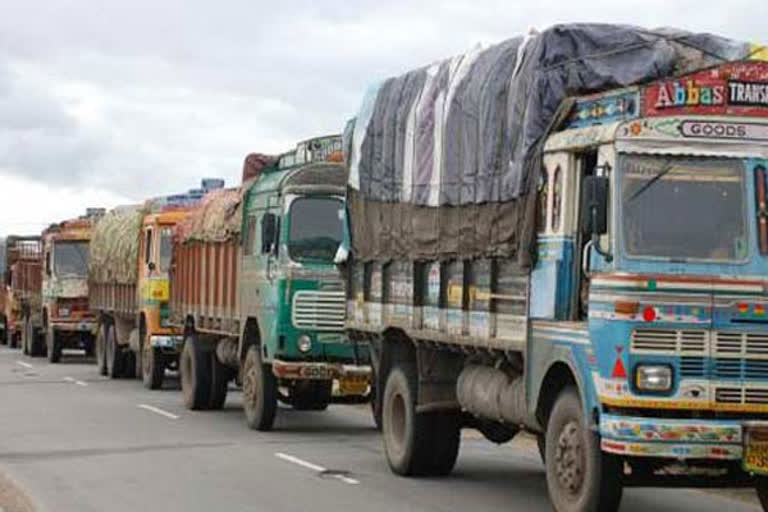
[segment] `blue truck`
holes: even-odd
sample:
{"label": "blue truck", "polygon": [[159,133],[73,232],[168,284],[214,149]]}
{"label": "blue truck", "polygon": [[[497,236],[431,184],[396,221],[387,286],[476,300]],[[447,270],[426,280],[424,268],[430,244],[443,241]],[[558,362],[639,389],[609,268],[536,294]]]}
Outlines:
{"label": "blue truck", "polygon": [[[764,509],[768,510],[768,290],[768,208],[768,62],[752,59],[758,52],[743,51],[744,59],[704,61],[692,67],[660,66],[649,75],[603,82],[587,86],[591,93],[573,96],[566,81],[583,79],[600,66],[580,58],[566,61],[584,71],[522,82],[527,71],[544,69],[542,48],[566,33],[574,40],[587,29],[577,25],[465,55],[386,81],[371,90],[347,132],[346,153],[349,170],[347,204],[349,254],[339,258],[347,280],[347,332],[351,339],[371,344],[386,457],[393,472],[403,476],[446,475],[456,464],[462,427],[476,428],[491,442],[504,443],[523,430],[537,437],[553,508],[559,512],[617,510],[624,486],[755,487]],[[539,137],[483,137],[485,126],[497,126],[503,135],[523,128],[541,91],[564,85]],[[507,145],[530,140],[528,181],[519,181],[521,193],[504,195],[516,185],[507,172],[516,155]],[[504,53],[511,56],[500,87],[472,95],[471,83],[490,83]],[[605,26],[590,41],[611,42]],[[528,102],[521,110],[511,97],[523,94]],[[504,119],[492,119],[495,107],[505,111]],[[479,201],[460,201],[467,193]]]}

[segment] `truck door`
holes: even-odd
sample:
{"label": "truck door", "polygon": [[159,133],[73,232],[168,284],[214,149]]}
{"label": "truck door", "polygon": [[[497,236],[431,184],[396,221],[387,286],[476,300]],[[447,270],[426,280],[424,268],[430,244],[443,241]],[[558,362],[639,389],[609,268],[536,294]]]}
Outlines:
{"label": "truck door", "polygon": [[573,320],[586,320],[588,315],[589,276],[588,275],[592,251],[590,238],[582,233],[583,217],[586,213],[582,211],[581,202],[582,184],[587,176],[595,175],[598,164],[598,152],[596,148],[575,154],[575,168],[577,175],[577,180],[576,194],[574,203],[576,214],[576,228],[574,234],[574,261],[573,274],[574,278],[572,300]]}

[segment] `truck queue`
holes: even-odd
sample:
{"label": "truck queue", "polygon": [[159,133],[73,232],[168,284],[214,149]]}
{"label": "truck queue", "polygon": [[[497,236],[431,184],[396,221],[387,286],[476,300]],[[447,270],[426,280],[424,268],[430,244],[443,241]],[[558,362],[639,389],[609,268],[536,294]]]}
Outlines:
{"label": "truck queue", "polygon": [[[753,487],[768,511],[768,103],[761,93],[768,85],[768,64],[753,47],[702,36],[693,42],[659,33],[647,40],[626,27],[566,25],[449,59],[384,81],[367,92],[359,111],[341,135],[312,138],[279,155],[248,154],[240,184],[227,189],[220,180],[204,180],[202,189],[106,211],[90,209],[82,218],[55,223],[39,235],[7,237],[5,286],[0,295],[0,340],[56,364],[66,347],[96,354],[96,371],[111,378],[141,378],[147,390],[160,389],[168,371],[179,372],[184,404],[191,410],[221,410],[232,383],[242,388],[245,423],[255,430],[270,431],[281,403],[298,410],[323,410],[331,404],[370,403],[392,472],[408,477],[450,474],[458,458],[461,428],[475,428],[495,444],[507,443],[523,430],[537,437],[553,508],[559,512],[616,511],[628,486]],[[565,40],[591,44],[591,59],[577,58]],[[637,36],[618,61],[608,53]]]}

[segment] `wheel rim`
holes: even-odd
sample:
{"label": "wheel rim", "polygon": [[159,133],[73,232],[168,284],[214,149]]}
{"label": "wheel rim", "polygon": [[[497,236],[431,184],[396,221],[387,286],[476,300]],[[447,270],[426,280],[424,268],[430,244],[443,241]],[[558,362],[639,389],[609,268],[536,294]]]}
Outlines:
{"label": "wheel rim", "polygon": [[405,397],[400,393],[394,393],[390,403],[388,418],[388,423],[392,441],[394,442],[392,448],[396,453],[402,452],[403,442],[405,437],[407,417],[406,404]]}
{"label": "wheel rim", "polygon": [[181,376],[182,386],[186,393],[191,393],[191,384],[193,381],[191,374],[192,370],[191,357],[189,357],[188,352],[189,349],[185,346],[182,355],[179,368]]}
{"label": "wheel rim", "polygon": [[260,398],[259,399],[261,385],[259,375],[256,367],[258,363],[253,361],[253,358],[249,357],[247,358],[243,386],[244,404],[246,412],[253,415],[258,409]]}
{"label": "wheel rim", "polygon": [[554,463],[558,483],[565,491],[571,495],[578,495],[583,485],[585,464],[584,449],[580,428],[577,422],[571,421],[564,425],[557,440]]}
{"label": "wheel rim", "polygon": [[152,347],[141,347],[142,374],[145,380],[149,380],[153,370],[153,362],[154,356]]}

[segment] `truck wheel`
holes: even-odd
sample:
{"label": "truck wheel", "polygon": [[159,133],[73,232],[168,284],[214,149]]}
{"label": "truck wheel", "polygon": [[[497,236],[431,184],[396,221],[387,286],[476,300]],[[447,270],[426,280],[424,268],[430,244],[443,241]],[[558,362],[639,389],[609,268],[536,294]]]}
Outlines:
{"label": "truck wheel", "polygon": [[57,363],[61,360],[62,350],[61,342],[58,338],[55,328],[49,327],[45,333],[46,346],[48,361],[51,363]]}
{"label": "truck wheel", "polygon": [[763,512],[768,512],[768,477],[757,477],[755,486],[756,492],[762,508]]}
{"label": "truck wheel", "polygon": [[232,370],[228,367],[219,361],[214,350],[210,355],[211,361],[211,385],[208,408],[212,410],[218,410],[222,409],[226,400],[229,382],[232,377]]}
{"label": "truck wheel", "polygon": [[142,361],[141,365],[143,383],[145,388],[152,390],[156,390],[161,388],[163,383],[165,371],[165,363],[163,357],[158,348],[144,345],[141,349],[141,357]]}
{"label": "truck wheel", "polygon": [[[371,398],[370,403],[371,410],[376,430],[381,431],[382,427],[382,409],[380,404],[380,400],[378,396],[378,392],[376,386],[372,382],[370,389],[370,394]],[[376,380],[375,376],[373,382],[375,382]]]}
{"label": "truck wheel", "polygon": [[252,344],[248,349],[243,370],[243,399],[246,422],[251,429],[262,431],[268,431],[272,429],[277,411],[277,397],[278,393],[276,380],[269,366],[262,363],[260,347]]}
{"label": "truck wheel", "polygon": [[39,333],[35,329],[31,319],[27,318],[25,325],[26,338],[28,349],[28,354],[32,357],[44,356],[44,351],[43,344],[40,339]]}
{"label": "truck wheel", "polygon": [[323,381],[310,381],[300,381],[296,382],[291,390],[290,400],[292,407],[296,410],[306,410],[321,411],[327,409],[330,402],[333,381],[329,380]]}
{"label": "truck wheel", "polygon": [[578,393],[572,386],[564,390],[557,399],[551,413],[547,426],[545,442],[545,464],[547,485],[553,508],[558,512],[615,512],[619,507],[622,498],[621,465],[615,457],[602,453],[598,436],[588,429],[581,405]]}
{"label": "truck wheel", "polygon": [[89,358],[94,356],[95,352],[95,336],[90,333],[86,335],[85,348],[85,355]]}
{"label": "truck wheel", "polygon": [[20,341],[21,335],[17,332],[13,332],[8,334],[10,336],[10,340],[9,343],[11,348],[20,348]]}
{"label": "truck wheel", "polygon": [[137,366],[136,359],[136,355],[131,349],[127,347],[119,350],[119,352],[121,359],[122,373],[121,377],[128,379],[133,379],[137,378],[136,368]]}
{"label": "truck wheel", "polygon": [[121,378],[123,374],[123,360],[122,355],[116,339],[115,327],[111,325],[107,326],[105,344],[106,368],[107,374],[110,378],[115,379]]}
{"label": "truck wheel", "polygon": [[22,353],[25,355],[30,355],[29,348],[27,332],[27,319],[23,317],[22,324],[22,328],[20,334],[21,339]]}
{"label": "truck wheel", "polygon": [[430,457],[439,455],[430,451],[433,445],[431,437],[438,433],[431,431],[433,425],[428,414],[416,413],[417,373],[415,365],[408,363],[401,363],[392,369],[386,381],[382,406],[382,432],[384,440],[385,451],[390,468],[394,473],[405,476],[427,476],[434,465]]}
{"label": "truck wheel", "polygon": [[0,344],[5,345],[10,345],[10,335],[8,331],[8,326],[7,321],[4,316],[0,320],[0,328],[2,329],[2,333],[0,335]]}
{"label": "truck wheel", "polygon": [[100,323],[94,343],[95,347],[96,363],[98,374],[103,376],[107,376],[106,353],[106,336],[105,332],[109,325],[105,323]]}
{"label": "truck wheel", "polygon": [[193,410],[202,410],[207,408],[210,400],[211,380],[210,354],[203,351],[202,345],[197,335],[190,335],[185,341],[180,363],[180,373],[182,390],[186,408]]}

